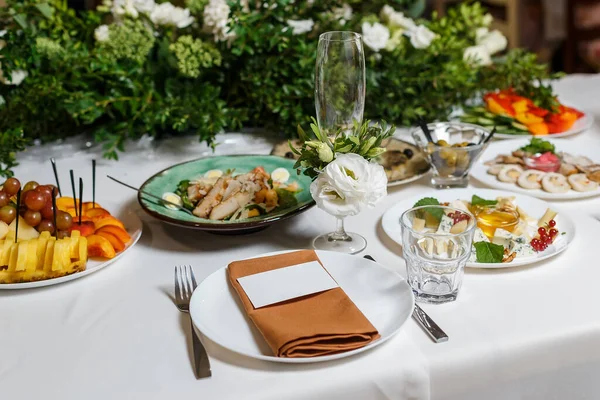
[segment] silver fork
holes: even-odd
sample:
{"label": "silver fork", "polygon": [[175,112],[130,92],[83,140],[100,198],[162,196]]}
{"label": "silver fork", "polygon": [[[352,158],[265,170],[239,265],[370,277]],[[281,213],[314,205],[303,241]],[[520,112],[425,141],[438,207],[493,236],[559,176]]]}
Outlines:
{"label": "silver fork", "polygon": [[[176,266],[174,274],[175,288],[175,300],[177,308],[182,312],[189,313],[189,303],[193,292],[197,285],[192,267],[188,265],[184,266]],[[194,359],[195,365],[195,374],[198,379],[211,377],[211,370],[209,358],[204,347],[196,334],[192,320],[190,317]]]}

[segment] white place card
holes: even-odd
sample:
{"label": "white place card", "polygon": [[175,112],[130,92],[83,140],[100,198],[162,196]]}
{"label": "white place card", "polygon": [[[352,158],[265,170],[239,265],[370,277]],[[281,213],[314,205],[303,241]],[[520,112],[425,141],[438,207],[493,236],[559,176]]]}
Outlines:
{"label": "white place card", "polygon": [[339,286],[319,262],[314,261],[306,263],[300,264],[256,274],[238,278],[237,280],[245,292],[255,308],[259,308],[303,296],[328,290]]}

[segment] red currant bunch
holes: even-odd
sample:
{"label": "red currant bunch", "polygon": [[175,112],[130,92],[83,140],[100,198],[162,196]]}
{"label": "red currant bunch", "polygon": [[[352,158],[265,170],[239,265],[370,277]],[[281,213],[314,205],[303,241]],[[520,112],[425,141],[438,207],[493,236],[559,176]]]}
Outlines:
{"label": "red currant bunch", "polygon": [[539,227],[538,230],[539,238],[535,238],[531,240],[531,245],[535,251],[540,252],[546,250],[548,246],[552,243],[558,234],[558,230],[554,228],[556,226],[556,222],[552,219],[548,224],[549,230],[546,229],[546,227]]}

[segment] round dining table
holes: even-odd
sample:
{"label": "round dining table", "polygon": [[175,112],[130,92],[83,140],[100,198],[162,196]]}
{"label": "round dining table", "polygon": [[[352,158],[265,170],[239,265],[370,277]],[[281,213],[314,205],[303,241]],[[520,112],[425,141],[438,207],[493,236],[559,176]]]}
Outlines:
{"label": "round dining table", "polygon": [[[138,203],[136,193],[106,178],[108,174],[137,187],[157,172],[173,164],[213,154],[212,150],[193,137],[166,139],[156,143],[150,136],[128,144],[119,161],[102,159],[102,147],[81,136],[55,143],[37,144],[19,155],[15,175],[23,181],[55,182],[49,158],[55,157],[63,193],[70,194],[69,170],[84,180],[84,198],[92,198],[92,159],[97,159],[96,201],[135,211],[144,225],[140,241],[113,264],[93,274],[61,284],[33,289],[0,291],[0,398],[8,400],[203,399],[296,399],[533,400],[600,399],[600,198],[553,202],[556,209],[568,214],[576,225],[576,237],[567,250],[555,257],[527,266],[495,270],[467,269],[458,300],[442,305],[422,304],[423,308],[449,336],[448,342],[434,344],[414,320],[408,320],[398,334],[382,345],[349,358],[313,364],[284,364],[254,359],[232,352],[201,335],[212,365],[212,378],[198,379],[194,376],[189,316],[178,311],[173,302],[173,266],[191,264],[198,282],[233,261],[279,250],[311,248],[313,237],[334,229],[335,219],[316,207],[300,215],[275,224],[259,232],[243,235],[217,235],[168,225],[146,214]],[[367,249],[356,256],[370,255],[385,267],[406,276],[401,247],[386,235],[380,223],[385,210],[405,198],[433,192],[428,175],[412,183],[388,188],[388,194],[376,207],[346,220],[346,228],[367,238]],[[565,139],[600,153],[600,75],[569,75],[554,84],[560,100],[595,116],[590,130]],[[268,154],[278,138],[255,131],[219,134],[216,154]],[[473,193],[484,186],[471,179]]]}

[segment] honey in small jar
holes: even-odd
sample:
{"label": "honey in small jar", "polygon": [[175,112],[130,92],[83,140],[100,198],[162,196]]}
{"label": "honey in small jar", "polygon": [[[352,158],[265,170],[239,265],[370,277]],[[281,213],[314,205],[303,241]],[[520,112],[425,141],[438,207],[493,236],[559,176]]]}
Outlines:
{"label": "honey in small jar", "polygon": [[471,210],[476,217],[478,226],[488,238],[493,239],[496,229],[500,228],[513,233],[519,222],[519,214],[517,211],[507,210],[500,210],[495,208],[483,207],[478,207]]}

